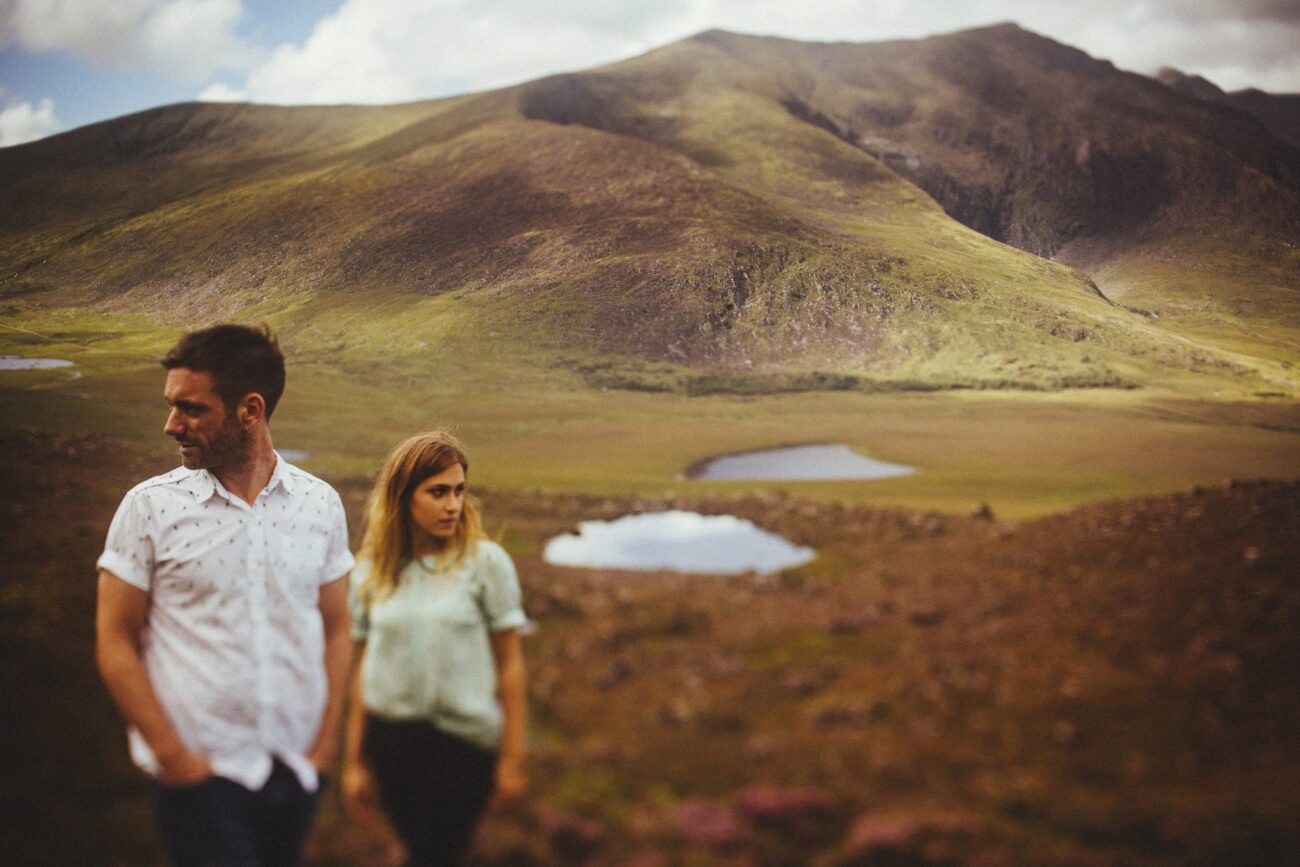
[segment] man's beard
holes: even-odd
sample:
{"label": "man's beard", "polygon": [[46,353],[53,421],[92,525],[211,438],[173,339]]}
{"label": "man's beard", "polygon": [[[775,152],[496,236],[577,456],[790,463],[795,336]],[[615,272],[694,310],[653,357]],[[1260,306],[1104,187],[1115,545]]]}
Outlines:
{"label": "man's beard", "polygon": [[229,417],[223,425],[211,437],[206,446],[200,447],[197,453],[189,456],[182,454],[182,464],[189,469],[206,469],[211,470],[240,465],[246,462],[249,450],[248,446],[251,436],[239,423],[236,417]]}

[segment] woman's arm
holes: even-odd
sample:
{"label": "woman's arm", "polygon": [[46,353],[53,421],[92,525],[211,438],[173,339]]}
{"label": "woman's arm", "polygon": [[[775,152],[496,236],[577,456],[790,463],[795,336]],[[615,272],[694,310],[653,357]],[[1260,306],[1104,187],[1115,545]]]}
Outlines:
{"label": "woman's arm", "polygon": [[494,806],[500,806],[521,797],[526,789],[525,761],[526,757],[526,677],[521,638],[518,628],[491,633],[491,641],[497,670],[498,698],[503,713],[503,726],[501,747],[496,776],[496,785],[492,802]]}

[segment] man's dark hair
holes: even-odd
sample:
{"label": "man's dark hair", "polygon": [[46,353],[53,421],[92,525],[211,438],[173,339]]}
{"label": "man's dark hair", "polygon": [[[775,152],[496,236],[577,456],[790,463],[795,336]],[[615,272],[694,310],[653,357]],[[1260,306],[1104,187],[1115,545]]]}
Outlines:
{"label": "man's dark hair", "polygon": [[260,328],[231,324],[222,324],[185,334],[180,340],[160,361],[166,369],[182,368],[211,374],[216,393],[222,398],[228,412],[233,410],[239,400],[252,391],[260,394],[265,402],[267,420],[269,420],[284,389],[285,381],[284,357],[270,328],[264,324]]}

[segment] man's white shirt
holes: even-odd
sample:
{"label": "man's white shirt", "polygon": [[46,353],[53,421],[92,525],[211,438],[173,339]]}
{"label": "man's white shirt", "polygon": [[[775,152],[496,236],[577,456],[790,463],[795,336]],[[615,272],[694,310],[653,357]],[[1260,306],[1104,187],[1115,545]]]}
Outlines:
{"label": "man's white shirt", "polygon": [[[271,479],[251,506],[225,489],[211,472],[181,468],[140,483],[126,495],[113,519],[98,566],[150,595],[146,621],[140,637],[142,657],[156,695],[185,745],[208,759],[214,773],[257,791],[270,775],[274,756],[293,769],[306,790],[318,788],[317,774],[306,756],[317,738],[327,698],[323,626],[318,606],[320,586],[347,575],[353,565],[342,502],[330,485],[278,457]],[[129,733],[132,758],[144,771],[157,776],[158,762],[140,734],[134,728]]]}

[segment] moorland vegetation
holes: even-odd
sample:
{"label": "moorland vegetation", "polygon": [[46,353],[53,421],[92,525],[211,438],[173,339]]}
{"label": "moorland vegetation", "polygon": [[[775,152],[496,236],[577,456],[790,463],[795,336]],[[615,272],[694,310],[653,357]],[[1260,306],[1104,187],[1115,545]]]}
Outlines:
{"label": "moorland vegetation", "polygon": [[[275,421],[275,441],[342,490],[355,538],[365,490],[390,444],[417,428],[451,424],[469,444],[491,522],[520,565],[533,618],[535,795],[517,812],[496,817],[477,857],[498,864],[1294,864],[1300,851],[1294,660],[1300,613],[1294,578],[1300,458],[1300,163],[1293,94],[1229,93],[1184,75],[1138,76],[1010,24],[901,43],[813,44],[711,31],[611,66],[453,98],[389,106],[171,105],[0,151],[0,354],[68,358],[75,367],[0,372],[0,544],[10,571],[0,592],[5,695],[2,863],[152,863],[146,792],[127,761],[120,725],[92,667],[93,565],[114,507],[130,484],[176,464],[163,436],[158,359],[183,328],[226,319],[272,323],[289,354],[290,385]],[[736,513],[819,550],[814,563],[777,575],[723,579],[565,569],[541,562],[544,540],[586,519],[672,507]],[[683,477],[687,467],[716,454],[803,442],[841,442],[919,472],[878,482],[707,482]],[[385,851],[384,831],[346,823],[328,800],[312,853],[320,863],[371,863]]]}

